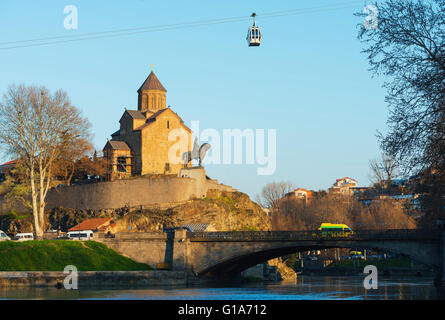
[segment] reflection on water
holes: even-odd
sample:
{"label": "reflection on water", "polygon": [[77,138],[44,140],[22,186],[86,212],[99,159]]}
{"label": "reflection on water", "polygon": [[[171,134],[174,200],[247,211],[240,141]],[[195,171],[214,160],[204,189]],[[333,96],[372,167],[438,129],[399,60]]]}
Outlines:
{"label": "reflection on water", "polygon": [[386,300],[411,299],[443,299],[433,285],[433,278],[402,277],[398,278],[379,278],[378,290],[365,290],[363,286],[363,277],[357,276],[301,276],[295,281],[286,281],[273,283],[225,284],[206,286],[201,285],[178,287],[135,288],[101,289],[81,288],[77,290],[70,290],[51,288],[24,288],[0,289],[0,299],[129,299],[133,300],[146,299],[160,299],[165,300],[169,299],[218,300],[230,300],[234,299],[241,300],[272,300],[276,299],[283,300],[289,299],[304,300],[347,299],[382,299]]}

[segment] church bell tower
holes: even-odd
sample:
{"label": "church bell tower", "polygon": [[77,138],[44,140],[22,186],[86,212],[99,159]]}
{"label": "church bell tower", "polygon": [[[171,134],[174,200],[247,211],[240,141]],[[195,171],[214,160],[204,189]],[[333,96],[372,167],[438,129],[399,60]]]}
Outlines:
{"label": "church bell tower", "polygon": [[154,73],[152,68],[151,72],[142,85],[138,90],[138,110],[142,112],[146,111],[155,112],[166,108],[166,90]]}

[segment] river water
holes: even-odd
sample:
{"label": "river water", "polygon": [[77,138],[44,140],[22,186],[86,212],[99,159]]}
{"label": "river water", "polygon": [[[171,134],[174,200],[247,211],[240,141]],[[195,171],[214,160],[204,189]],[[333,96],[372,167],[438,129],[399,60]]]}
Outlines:
{"label": "river water", "polygon": [[386,300],[415,300],[444,299],[433,285],[433,279],[429,277],[404,277],[378,278],[378,289],[365,290],[363,284],[363,277],[359,276],[299,276],[296,281],[287,281],[268,283],[220,284],[209,286],[198,285],[179,287],[130,288],[108,289],[81,288],[77,290],[70,290],[51,288],[22,288],[0,289],[0,299],[79,299],[158,300],[166,300],[170,299],[181,300],[286,300],[319,300],[346,299],[361,300],[365,299]]}

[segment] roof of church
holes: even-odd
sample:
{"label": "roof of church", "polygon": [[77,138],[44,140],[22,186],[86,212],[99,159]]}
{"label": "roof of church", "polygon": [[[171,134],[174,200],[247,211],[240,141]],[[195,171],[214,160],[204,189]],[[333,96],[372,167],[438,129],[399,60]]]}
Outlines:
{"label": "roof of church", "polygon": [[151,89],[158,90],[167,91],[156,76],[153,72],[152,70],[151,72],[145,81],[142,85],[138,90],[139,93],[142,90],[147,90]]}
{"label": "roof of church", "polygon": [[170,108],[164,108],[154,113],[154,114],[147,118],[146,123],[135,129],[135,131],[141,130],[148,126],[154,121],[156,120],[156,117],[163,113],[165,111],[169,109]]}
{"label": "roof of church", "polygon": [[126,110],[126,111],[132,118],[141,119],[145,119],[145,117],[141,111],[137,110]]}
{"label": "roof of church", "polygon": [[159,110],[147,118],[146,123],[134,129],[134,131],[138,131],[142,130],[147,127],[155,121],[156,121],[156,118],[164,112],[168,110],[172,111],[180,120],[183,126],[187,131],[191,132],[190,128],[187,127],[184,123],[180,116],[169,107]]}
{"label": "roof of church", "polygon": [[126,143],[122,141],[121,141],[109,140],[104,148],[104,149],[108,146],[106,145],[110,145],[111,148],[117,150],[130,150],[130,149]]}

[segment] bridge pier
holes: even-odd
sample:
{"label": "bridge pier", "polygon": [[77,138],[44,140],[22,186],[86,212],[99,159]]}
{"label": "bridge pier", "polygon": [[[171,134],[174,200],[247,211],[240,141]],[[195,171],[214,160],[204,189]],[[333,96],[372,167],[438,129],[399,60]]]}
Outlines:
{"label": "bridge pier", "polygon": [[187,237],[187,230],[183,229],[179,229],[174,231],[173,245],[172,270],[189,271],[190,269],[188,259],[189,251],[188,253],[189,245],[188,247],[189,240]]}

